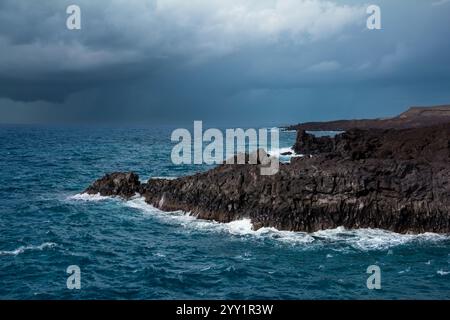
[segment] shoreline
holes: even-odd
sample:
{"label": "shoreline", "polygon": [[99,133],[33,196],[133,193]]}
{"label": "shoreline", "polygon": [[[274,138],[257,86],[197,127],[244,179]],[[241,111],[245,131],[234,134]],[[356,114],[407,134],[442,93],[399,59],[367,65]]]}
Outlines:
{"label": "shoreline", "polygon": [[[263,228],[255,230],[252,225],[250,219],[235,220],[228,223],[222,223],[212,220],[206,220],[195,217],[191,212],[175,211],[163,211],[146,202],[142,195],[136,195],[128,200],[122,199],[114,203],[139,211],[144,215],[148,215],[154,218],[159,222],[175,226],[180,225],[193,231],[202,232],[223,233],[235,236],[246,236],[264,239],[271,239],[281,243],[299,246],[305,245],[305,250],[316,250],[328,240],[335,240],[337,244],[342,244],[346,246],[346,249],[350,248],[363,251],[382,250],[386,250],[412,242],[419,241],[435,242],[446,241],[450,239],[450,234],[442,234],[429,232],[420,234],[403,234],[381,229],[376,229],[364,228],[351,230],[341,226],[334,229],[319,230],[311,233],[296,231],[289,231],[279,230],[275,228]],[[102,197],[98,195],[78,194],[66,198],[70,201],[95,202],[114,201],[119,199],[113,196]]]}
{"label": "shoreline", "polygon": [[333,137],[316,137],[301,130],[297,130],[297,140],[292,150],[307,157],[292,157],[289,163],[280,163],[279,173],[273,176],[260,176],[259,171],[263,164],[222,165],[202,173],[170,180],[152,179],[142,184],[135,173],[114,173],[103,177],[86,189],[85,193],[120,197],[128,199],[138,193],[143,195],[146,202],[163,211],[178,211],[191,212],[196,218],[226,223],[249,218],[255,230],[262,228],[275,228],[282,231],[314,232],[342,227],[350,230],[368,228],[386,230],[402,234],[419,234],[428,232],[444,234],[450,232],[450,142],[450,123],[417,128],[381,130],[375,129],[365,130],[353,129]]}

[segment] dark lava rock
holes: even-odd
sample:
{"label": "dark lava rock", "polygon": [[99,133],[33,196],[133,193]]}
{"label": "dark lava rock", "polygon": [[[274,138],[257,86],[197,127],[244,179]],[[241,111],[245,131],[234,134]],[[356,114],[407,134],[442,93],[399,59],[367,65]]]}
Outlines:
{"label": "dark lava rock", "polygon": [[411,232],[450,232],[449,202],[450,186],[450,172],[448,168],[436,166],[435,168],[412,161],[387,160],[382,163],[374,159],[356,164],[349,160],[336,161],[322,158],[299,158],[289,165],[282,165],[278,174],[274,176],[260,176],[258,166],[222,166],[208,172],[175,180],[149,180],[145,197],[147,202],[165,211],[183,210],[191,212],[199,218],[224,222],[228,222],[244,218],[250,218],[256,228],[265,227],[274,227],[281,230],[313,232],[319,230],[343,226],[350,229],[357,228],[380,228],[402,233]]}
{"label": "dark lava rock", "polygon": [[[204,219],[227,222],[245,218],[250,218],[255,228],[272,227],[282,230],[311,232],[343,226],[350,229],[365,228],[378,228],[403,233],[421,233],[425,232],[450,233],[450,124],[427,128],[400,130],[353,130],[333,138],[317,140],[300,131],[298,140],[302,143],[299,154],[307,150],[315,156],[292,159],[290,164],[281,164],[278,174],[271,176],[260,176],[260,164],[222,165],[206,172],[173,180],[156,179],[139,186],[137,177],[130,174],[120,174],[104,177],[88,189],[93,193],[128,197],[138,189],[148,203],[164,211],[184,210]],[[308,147],[304,150],[303,143]]]}
{"label": "dark lava rock", "polygon": [[106,174],[104,177],[96,181],[84,191],[88,194],[99,194],[102,196],[118,196],[123,198],[128,199],[135,195],[139,190],[141,185],[137,174],[131,172],[127,173],[117,173]]}
{"label": "dark lava rock", "polygon": [[328,153],[333,151],[334,147],[334,140],[329,137],[315,137],[314,135],[306,133],[307,132],[303,130],[298,130],[297,135],[296,142],[293,148],[297,154],[301,154],[308,155],[313,154]]}
{"label": "dark lava rock", "polygon": [[298,132],[296,143],[294,149],[296,153],[305,154],[320,154],[329,153],[328,156],[354,160],[374,158],[378,159],[417,160],[432,162],[440,161],[445,162],[450,161],[449,145],[450,129],[450,123],[448,124],[416,129],[388,130],[367,130],[353,129],[338,135],[334,138],[326,137],[317,138],[309,134],[302,130]]}
{"label": "dark lava rock", "polygon": [[269,161],[270,155],[266,153],[267,152],[263,149],[258,149],[251,153],[239,153],[228,159],[223,162],[223,164],[265,164]]}

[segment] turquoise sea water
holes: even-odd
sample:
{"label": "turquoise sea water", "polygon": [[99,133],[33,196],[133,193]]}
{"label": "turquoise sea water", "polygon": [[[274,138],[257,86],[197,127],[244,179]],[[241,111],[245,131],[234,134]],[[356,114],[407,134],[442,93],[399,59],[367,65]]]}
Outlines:
{"label": "turquoise sea water", "polygon": [[[378,230],[347,231],[342,229],[324,231],[313,234],[282,232],[271,229],[252,231],[246,220],[225,224],[197,220],[181,212],[164,213],[147,205],[138,197],[126,203],[120,200],[78,195],[85,187],[105,173],[115,171],[136,171],[144,181],[150,177],[177,177],[208,169],[204,166],[176,166],[171,163],[170,128],[57,128],[4,126],[0,131],[0,299],[450,299],[450,237],[430,234],[416,236],[400,235]],[[370,264],[381,267],[381,290],[371,291],[366,288],[367,268]],[[81,270],[81,290],[68,290],[66,268],[77,264]],[[281,147],[289,147],[295,141],[295,133],[281,133]]]}

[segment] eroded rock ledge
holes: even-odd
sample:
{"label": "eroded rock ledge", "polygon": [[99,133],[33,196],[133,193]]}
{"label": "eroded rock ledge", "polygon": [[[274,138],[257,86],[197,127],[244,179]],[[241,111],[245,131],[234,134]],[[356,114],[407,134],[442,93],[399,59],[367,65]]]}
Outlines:
{"label": "eroded rock ledge", "polygon": [[293,158],[290,164],[281,164],[279,174],[272,176],[260,176],[259,165],[222,165],[210,171],[174,180],[151,179],[146,183],[139,183],[138,177],[132,173],[116,173],[103,177],[87,189],[87,193],[128,198],[137,193],[143,195],[148,203],[164,211],[182,210],[193,214],[202,219],[228,222],[244,218],[250,218],[255,228],[272,227],[282,230],[311,232],[342,226],[350,229],[359,228],[379,228],[401,233],[421,233],[425,232],[450,233],[450,124],[426,128],[382,131],[378,130],[352,130],[336,137],[318,140],[302,131],[297,136],[296,152],[315,155],[313,157]]}

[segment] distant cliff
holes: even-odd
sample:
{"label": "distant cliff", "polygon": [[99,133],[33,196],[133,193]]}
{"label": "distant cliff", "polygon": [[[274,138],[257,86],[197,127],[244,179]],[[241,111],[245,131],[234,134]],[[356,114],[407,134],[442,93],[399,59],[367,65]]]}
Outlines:
{"label": "distant cliff", "polygon": [[312,122],[295,125],[289,127],[286,129],[293,130],[320,131],[346,131],[352,129],[393,129],[416,128],[440,124],[450,123],[450,105],[442,105],[444,106],[424,107],[413,107],[401,114],[393,118],[379,119],[347,120],[339,120],[327,122]]}

